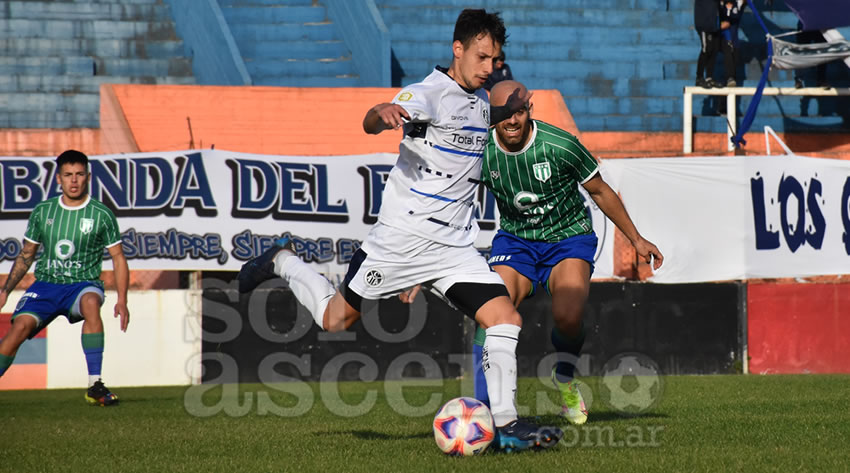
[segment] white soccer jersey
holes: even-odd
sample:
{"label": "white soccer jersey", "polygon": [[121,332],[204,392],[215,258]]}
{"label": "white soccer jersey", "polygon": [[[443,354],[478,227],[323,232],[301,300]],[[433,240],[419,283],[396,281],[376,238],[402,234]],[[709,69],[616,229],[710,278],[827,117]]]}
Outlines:
{"label": "white soccer jersey", "polygon": [[404,125],[399,157],[388,178],[383,195],[379,221],[384,224],[446,245],[465,246],[474,242],[479,230],[474,214],[477,189],[481,173],[483,151],[487,143],[489,123],[489,100],[483,88],[473,92],[466,91],[442,70],[435,70],[421,82],[405,87],[393,100],[410,114],[411,120]]}

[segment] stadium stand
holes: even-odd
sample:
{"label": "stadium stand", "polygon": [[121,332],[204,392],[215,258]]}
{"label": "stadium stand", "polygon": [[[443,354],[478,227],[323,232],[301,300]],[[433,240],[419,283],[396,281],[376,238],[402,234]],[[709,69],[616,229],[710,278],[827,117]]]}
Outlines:
{"label": "stadium stand", "polygon": [[254,85],[266,85],[300,87],[341,87],[361,85],[352,61],[350,49],[342,40],[336,24],[329,20],[326,7],[310,0],[292,0],[285,2],[273,0],[221,0],[220,5]]}
{"label": "stadium stand", "polygon": [[[559,89],[582,131],[681,131],[682,89],[694,83],[699,42],[693,27],[693,1],[641,2],[634,0],[487,0],[481,6],[502,11],[510,36],[506,49],[514,75],[533,89]],[[419,80],[436,64],[446,64],[449,59],[443,39],[450,34],[458,11],[470,4],[461,0],[375,0],[390,31],[396,64],[393,83],[402,86]],[[762,101],[755,126],[771,125],[774,129],[795,132],[846,129],[850,114],[846,101],[833,99],[770,98]],[[766,52],[764,35],[749,9],[744,14],[741,32],[742,50],[738,76],[753,87],[761,74]],[[696,119],[695,130],[702,132],[725,132],[727,125],[716,109],[724,100],[706,99],[695,105]],[[798,18],[784,7],[783,0],[776,0],[763,16],[772,33],[794,30]],[[771,71],[771,86],[793,87],[793,77],[789,71]],[[847,68],[836,67],[831,70],[831,83],[847,83]],[[745,110],[749,99],[739,100],[738,117]],[[718,56],[717,75],[723,74],[721,60]],[[763,8],[763,1],[756,1],[757,8]]]}
{"label": "stadium stand", "polygon": [[193,84],[191,59],[183,56],[183,43],[176,35],[169,7],[157,0],[68,1],[5,1],[0,20],[0,128],[97,128],[99,124],[99,86],[103,83],[179,84]]}

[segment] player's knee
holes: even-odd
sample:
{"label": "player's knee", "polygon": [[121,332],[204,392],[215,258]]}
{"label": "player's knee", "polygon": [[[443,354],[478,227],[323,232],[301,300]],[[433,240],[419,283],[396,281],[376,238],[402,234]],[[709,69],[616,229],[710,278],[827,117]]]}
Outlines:
{"label": "player's knee", "polygon": [[476,321],[485,328],[497,325],[506,324],[522,326],[522,318],[513,305],[507,297],[500,297],[491,300],[481,307],[476,314]]}
{"label": "player's knee", "polygon": [[22,315],[17,317],[16,317],[7,336],[8,337],[20,344],[27,339],[30,334],[36,329],[38,322],[35,318],[27,315]]}
{"label": "player's knee", "polygon": [[79,309],[82,316],[86,319],[100,318],[101,299],[97,294],[89,292],[83,295],[80,300]]}
{"label": "player's knee", "polygon": [[81,308],[86,308],[99,311],[101,304],[101,299],[99,295],[93,292],[88,292],[83,294],[80,300],[80,304]]}

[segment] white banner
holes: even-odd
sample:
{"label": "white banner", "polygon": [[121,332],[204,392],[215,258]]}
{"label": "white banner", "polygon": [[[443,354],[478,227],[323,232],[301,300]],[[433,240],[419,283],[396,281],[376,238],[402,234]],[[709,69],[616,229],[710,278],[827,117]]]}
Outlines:
{"label": "white banner", "polygon": [[[275,239],[287,233],[295,236],[296,249],[302,258],[333,279],[343,276],[349,261],[377,218],[385,180],[397,157],[394,153],[351,156],[266,156],[215,150],[190,151],[96,156],[91,158],[91,195],[114,209],[123,235],[124,249],[132,270],[238,270],[243,262],[269,248]],[[7,272],[20,250],[28,216],[38,202],[61,193],[55,183],[55,168],[52,158],[1,158],[0,163],[0,272]],[[593,204],[589,207],[600,242],[594,278],[608,278],[612,276],[613,226]],[[477,206],[481,231],[475,245],[486,254],[498,224],[498,212],[492,195],[482,187]]]}
{"label": "white banner", "polygon": [[603,164],[609,183],[621,193],[626,207],[642,234],[657,245],[665,256],[665,263],[650,280],[657,282],[672,283],[728,280],[752,278],[800,277],[849,273],[850,267],[850,161],[793,156],[724,157],[627,159],[609,160]]}

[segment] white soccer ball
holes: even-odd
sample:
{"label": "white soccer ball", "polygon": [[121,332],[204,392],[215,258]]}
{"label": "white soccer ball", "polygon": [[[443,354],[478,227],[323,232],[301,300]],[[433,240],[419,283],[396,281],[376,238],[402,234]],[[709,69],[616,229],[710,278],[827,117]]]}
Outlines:
{"label": "white soccer ball", "polygon": [[495,427],[491,412],[485,404],[475,399],[467,397],[453,398],[441,407],[433,421],[434,438],[439,448],[448,455],[456,455],[469,456],[483,453],[493,440],[495,436]]}

